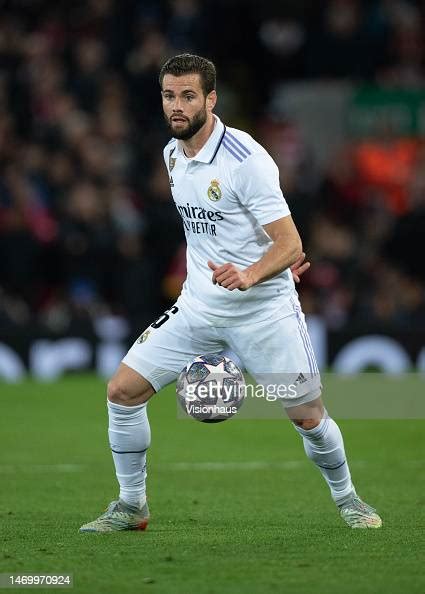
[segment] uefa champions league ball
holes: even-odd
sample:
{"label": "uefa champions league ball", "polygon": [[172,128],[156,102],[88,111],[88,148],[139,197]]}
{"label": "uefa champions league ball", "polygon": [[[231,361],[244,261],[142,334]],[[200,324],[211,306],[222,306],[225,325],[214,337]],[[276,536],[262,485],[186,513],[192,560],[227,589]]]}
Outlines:
{"label": "uefa champions league ball", "polygon": [[176,391],[178,400],[184,412],[196,420],[209,423],[225,421],[235,415],[243,404],[245,393],[245,382],[242,372],[232,360],[225,356],[212,354],[197,356],[193,361],[189,362],[181,372],[177,380]]}

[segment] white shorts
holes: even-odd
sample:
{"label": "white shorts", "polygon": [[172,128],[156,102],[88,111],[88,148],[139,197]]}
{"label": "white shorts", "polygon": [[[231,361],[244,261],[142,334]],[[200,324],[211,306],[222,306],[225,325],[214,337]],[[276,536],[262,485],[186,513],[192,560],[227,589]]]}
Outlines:
{"label": "white shorts", "polygon": [[293,314],[278,319],[274,318],[259,322],[251,321],[245,325],[220,328],[206,325],[201,317],[180,300],[146,329],[129,350],[122,362],[136,371],[149,381],[156,391],[175,380],[186,364],[197,356],[230,350],[238,356],[246,370],[251,374],[257,383],[266,386],[284,386],[278,393],[285,407],[291,407],[308,402],[318,397],[321,392],[320,376],[305,322],[298,300],[293,298]]}

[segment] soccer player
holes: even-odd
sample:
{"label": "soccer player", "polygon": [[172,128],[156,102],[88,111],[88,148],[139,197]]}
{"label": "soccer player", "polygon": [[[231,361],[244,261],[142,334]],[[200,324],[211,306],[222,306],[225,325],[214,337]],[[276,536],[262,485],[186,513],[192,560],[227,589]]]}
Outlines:
{"label": "soccer player", "polygon": [[286,411],[303,441],[306,454],[318,467],[330,489],[331,495],[343,519],[351,528],[379,528],[383,523],[375,510],[360,499],[352,482],[340,430],[334,420],[328,416],[321,399],[320,376],[293,281],[303,272],[301,240],[280,189],[278,168],[266,150],[247,133],[224,125],[213,112],[217,100],[215,66],[208,59],[184,53],[169,59],[162,68],[159,76],[165,120],[173,137],[163,151],[172,193],[183,223],[187,242],[187,278],[176,304],[149,327],[131,347],[108,386],[109,440],[120,489],[119,499],[111,503],[103,515],[79,529],[83,532],[106,532],[145,528],[150,518],[146,498],[146,453],[150,443],[150,430],[146,407],[151,396],[176,379],[182,368],[198,354],[216,353],[228,347],[238,355],[246,368],[259,383],[290,382],[297,387],[281,397]]}

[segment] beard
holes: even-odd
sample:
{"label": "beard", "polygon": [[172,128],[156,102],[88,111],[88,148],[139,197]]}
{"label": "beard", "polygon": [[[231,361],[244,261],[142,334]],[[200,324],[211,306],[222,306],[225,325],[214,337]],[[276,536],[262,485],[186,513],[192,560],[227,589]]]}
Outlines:
{"label": "beard", "polygon": [[202,108],[197,114],[193,116],[192,120],[187,120],[187,127],[176,131],[173,127],[171,119],[164,115],[166,123],[174,138],[181,140],[188,140],[194,136],[203,126],[207,119],[207,112],[205,108]]}

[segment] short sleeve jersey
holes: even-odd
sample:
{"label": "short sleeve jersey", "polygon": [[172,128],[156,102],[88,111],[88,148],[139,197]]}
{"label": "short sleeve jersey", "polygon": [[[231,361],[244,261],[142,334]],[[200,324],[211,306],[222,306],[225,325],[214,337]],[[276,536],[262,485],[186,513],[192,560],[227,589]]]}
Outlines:
{"label": "short sleeve jersey", "polygon": [[185,155],[180,142],[173,138],[164,149],[164,158],[168,171],[173,198],[182,218],[187,244],[187,276],[180,299],[203,316],[207,324],[219,326],[243,325],[247,322],[261,321],[277,314],[288,315],[292,310],[290,298],[295,290],[291,272],[288,268],[276,276],[245,291],[235,290],[231,291],[212,283],[212,272],[207,264],[208,259],[219,265],[229,262],[243,269],[258,261],[270,247],[272,242],[262,226],[291,214],[280,188],[278,168],[267,151],[248,134],[239,130],[227,127],[215,116],[216,123],[213,132],[206,143],[194,158],[188,159]]}

